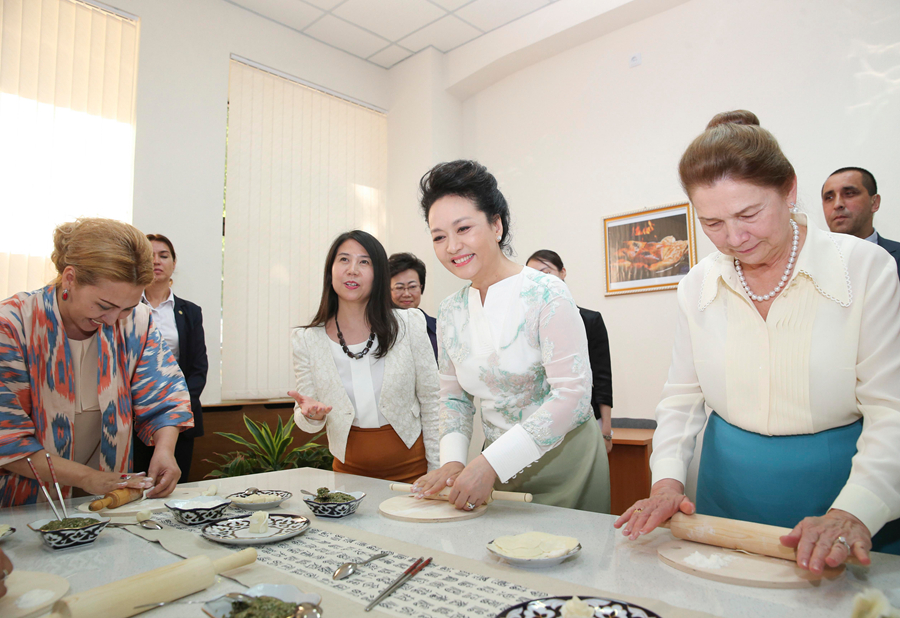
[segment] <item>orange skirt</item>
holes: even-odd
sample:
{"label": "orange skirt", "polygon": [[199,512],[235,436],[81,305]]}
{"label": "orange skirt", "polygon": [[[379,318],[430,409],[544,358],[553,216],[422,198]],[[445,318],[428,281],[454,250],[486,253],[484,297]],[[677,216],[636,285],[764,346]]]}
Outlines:
{"label": "orange skirt", "polygon": [[344,463],[334,458],[333,471],[343,473],[408,483],[412,483],[428,472],[423,438],[421,434],[412,447],[408,448],[390,424],[377,428],[367,428],[351,427],[347,443]]}

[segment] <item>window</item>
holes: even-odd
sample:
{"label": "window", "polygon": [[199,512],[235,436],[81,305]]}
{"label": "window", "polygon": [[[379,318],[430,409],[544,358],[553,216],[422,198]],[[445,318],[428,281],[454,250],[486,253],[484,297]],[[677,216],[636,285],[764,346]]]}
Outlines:
{"label": "window", "polygon": [[132,215],[135,81],[137,68],[138,22],[74,0],[1,0],[0,5],[0,157],[0,206],[3,223],[0,227],[0,298],[42,287],[56,275],[49,257],[52,251],[52,230],[57,224],[83,216],[103,216],[131,222]]}
{"label": "window", "polygon": [[232,59],[230,71],[229,95],[225,241],[224,246],[222,400],[285,398],[287,389],[294,387],[289,340],[292,327],[308,323],[317,308],[321,294],[323,265],[327,250],[336,235],[352,228],[364,229],[377,237],[386,228],[385,205],[387,142],[387,123],[385,114],[307,86],[277,74]]}

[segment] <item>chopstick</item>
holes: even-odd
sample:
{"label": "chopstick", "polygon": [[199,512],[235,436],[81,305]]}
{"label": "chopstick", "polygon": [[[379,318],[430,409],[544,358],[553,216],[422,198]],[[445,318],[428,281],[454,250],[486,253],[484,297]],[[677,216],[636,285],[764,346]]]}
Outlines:
{"label": "chopstick", "polygon": [[386,589],[367,606],[364,611],[369,612],[383,600],[392,594],[418,573],[432,562],[432,556],[424,560],[420,557]]}
{"label": "chopstick", "polygon": [[54,466],[52,462],[51,456],[48,452],[46,455],[47,461],[53,482],[55,486],[58,497],[60,501],[60,505],[62,509],[64,517],[68,518],[67,510],[65,506],[64,501],[58,481],[55,472]]}
{"label": "chopstick", "polygon": [[44,494],[47,499],[50,506],[56,516],[57,520],[62,521],[62,519],[51,498],[45,483],[37,471],[32,462],[29,456],[26,460],[30,467]]}

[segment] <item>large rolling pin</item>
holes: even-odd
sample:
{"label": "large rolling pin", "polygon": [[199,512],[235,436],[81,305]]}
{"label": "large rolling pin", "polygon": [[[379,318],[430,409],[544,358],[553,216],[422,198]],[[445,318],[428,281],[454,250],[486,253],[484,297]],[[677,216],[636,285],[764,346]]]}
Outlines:
{"label": "large rolling pin", "polygon": [[257,557],[256,548],[247,548],[214,561],[206,556],[198,556],[125,579],[117,581],[60,599],[53,607],[52,618],[126,618],[153,609],[153,607],[135,608],[143,604],[173,601],[210,587],[215,583],[217,574],[253,563]]}
{"label": "large rolling pin", "polygon": [[[496,500],[501,501],[507,501],[532,502],[533,496],[529,493],[512,492],[493,490],[486,503]],[[412,485],[401,483],[390,483],[390,489],[394,491],[412,493]],[[449,487],[444,489],[436,495],[425,496],[426,499],[442,500],[447,501],[451,490]]]}
{"label": "large rolling pin", "polygon": [[143,490],[136,488],[124,487],[105,494],[104,498],[92,501],[89,506],[91,511],[99,511],[105,508],[116,508],[125,504],[141,499],[143,495]]}
{"label": "large rolling pin", "polygon": [[[680,512],[673,515],[667,526],[676,538],[729,549],[742,550],[748,552],[796,562],[796,549],[787,547],[781,544],[780,537],[789,534],[791,530],[787,528],[697,514],[689,515]],[[859,565],[859,561],[851,555],[847,563]]]}

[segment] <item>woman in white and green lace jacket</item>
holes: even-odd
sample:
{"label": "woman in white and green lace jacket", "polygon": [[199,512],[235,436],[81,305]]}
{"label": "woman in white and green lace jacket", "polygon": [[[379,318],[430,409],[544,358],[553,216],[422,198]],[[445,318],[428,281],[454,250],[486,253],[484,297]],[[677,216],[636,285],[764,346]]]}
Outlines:
{"label": "woman in white and green lace jacket", "polygon": [[[449,272],[471,283],[442,302],[437,320],[440,382],[440,468],[420,478],[415,484],[419,496],[429,495],[451,485],[450,501],[458,508],[470,510],[487,500],[492,489],[529,492],[538,503],[609,513],[609,479],[607,455],[594,419],[591,404],[592,381],[585,330],[577,308],[565,285],[558,279],[512,262],[503,251],[509,244],[509,209],[494,177],[476,161],[457,161],[436,166],[421,180],[422,208],[431,232],[436,255]],[[486,443],[481,455],[465,465],[472,430],[475,396],[480,399]]]}

